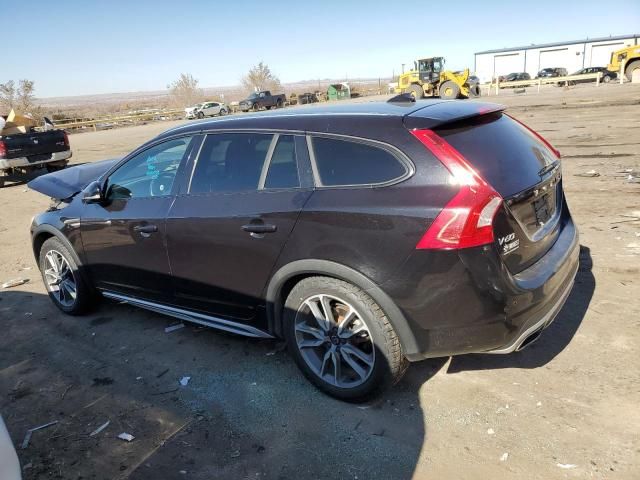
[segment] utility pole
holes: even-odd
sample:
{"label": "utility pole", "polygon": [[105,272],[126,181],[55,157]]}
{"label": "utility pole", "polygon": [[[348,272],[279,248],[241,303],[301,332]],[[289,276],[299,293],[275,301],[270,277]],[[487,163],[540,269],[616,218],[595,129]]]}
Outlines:
{"label": "utility pole", "polygon": [[402,74],[404,74],[405,64],[406,63],[402,63]]}

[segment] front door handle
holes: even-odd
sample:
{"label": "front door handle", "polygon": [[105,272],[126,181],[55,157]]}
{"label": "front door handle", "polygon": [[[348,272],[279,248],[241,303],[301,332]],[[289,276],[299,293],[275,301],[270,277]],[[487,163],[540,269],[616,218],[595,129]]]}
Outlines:
{"label": "front door handle", "polygon": [[277,231],[277,225],[260,223],[252,224],[243,225],[242,228],[243,231],[251,233],[256,234],[272,233]]}
{"label": "front door handle", "polygon": [[142,236],[146,238],[150,237],[151,233],[154,233],[158,231],[158,227],[155,225],[150,224],[147,224],[143,225],[139,225],[135,226],[133,230],[138,233]]}

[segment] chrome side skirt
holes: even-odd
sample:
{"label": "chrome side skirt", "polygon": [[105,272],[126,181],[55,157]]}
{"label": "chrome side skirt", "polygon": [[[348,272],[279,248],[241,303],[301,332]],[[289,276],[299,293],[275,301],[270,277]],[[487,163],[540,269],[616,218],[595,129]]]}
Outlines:
{"label": "chrome side skirt", "polygon": [[174,307],[158,304],[150,301],[138,299],[113,292],[103,290],[101,292],[105,297],[127,303],[138,307],[183,320],[245,336],[259,338],[275,338],[266,332],[251,326],[239,323]]}

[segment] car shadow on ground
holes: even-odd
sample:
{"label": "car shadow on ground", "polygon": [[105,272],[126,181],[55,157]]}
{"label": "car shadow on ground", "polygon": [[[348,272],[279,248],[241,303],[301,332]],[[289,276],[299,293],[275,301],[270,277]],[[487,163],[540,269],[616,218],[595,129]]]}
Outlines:
{"label": "car shadow on ground", "polygon": [[446,372],[453,373],[464,371],[476,370],[510,368],[521,368],[528,369],[541,367],[550,362],[566,348],[577,331],[588,309],[595,290],[596,284],[595,278],[592,272],[593,262],[588,246],[580,245],[580,264],[573,288],[564,306],[552,324],[543,331],[539,339],[521,351],[506,355],[481,354],[465,355],[453,357]]}
{"label": "car shadow on ground", "polygon": [[[432,359],[413,364],[401,382],[378,399],[364,404],[348,404],[323,395],[303,378],[279,341],[250,339],[190,324],[168,335],[163,328],[175,320],[153,313],[106,301],[84,319],[62,315],[44,294],[17,290],[0,291],[0,323],[5,331],[0,338],[0,392],[0,410],[17,447],[28,429],[57,419],[52,430],[35,433],[28,448],[18,449],[25,479],[56,475],[67,478],[185,479],[240,478],[353,478],[406,479],[425,472],[425,446],[429,436],[430,407],[422,403],[429,380],[449,362],[448,374],[470,369],[535,368],[549,362],[569,344],[587,311],[595,286],[589,249],[583,246],[577,283],[560,315],[535,344],[521,352],[505,356],[479,355]],[[129,444],[116,437],[121,432],[132,433],[137,439]],[[98,434],[88,435],[107,421],[111,424]],[[184,387],[178,383],[185,375],[191,378]]]}

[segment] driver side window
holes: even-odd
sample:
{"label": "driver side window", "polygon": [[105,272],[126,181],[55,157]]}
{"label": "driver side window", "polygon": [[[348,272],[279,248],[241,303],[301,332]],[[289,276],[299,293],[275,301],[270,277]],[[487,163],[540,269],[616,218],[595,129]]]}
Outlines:
{"label": "driver side window", "polygon": [[134,198],[147,198],[167,196],[171,194],[179,166],[185,156],[192,137],[185,137],[177,139],[173,139],[151,147],[133,157],[111,174],[107,181],[106,196],[108,200],[124,200]]}

